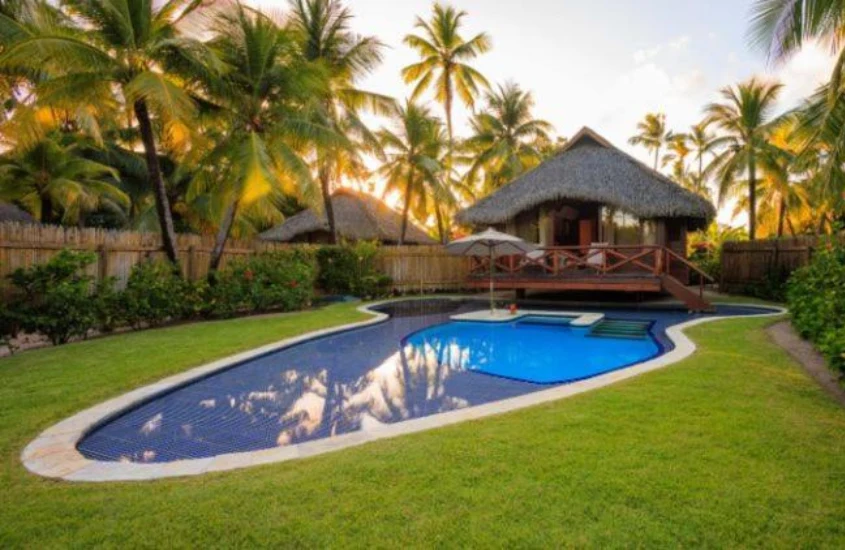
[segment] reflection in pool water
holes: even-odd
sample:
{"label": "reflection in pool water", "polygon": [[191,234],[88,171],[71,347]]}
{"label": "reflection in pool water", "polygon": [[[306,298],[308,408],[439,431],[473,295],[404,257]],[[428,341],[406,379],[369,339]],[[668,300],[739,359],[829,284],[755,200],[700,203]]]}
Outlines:
{"label": "reflection in pool water", "polygon": [[[450,315],[480,309],[478,304],[446,300],[395,302],[381,308],[392,317],[383,323],[315,339],[243,363],[156,398],[109,421],[86,436],[77,447],[83,455],[93,459],[113,461],[161,462],[270,448],[347,433],[375,423],[391,423],[513,397],[549,387],[539,384],[476,373],[476,364],[493,365],[475,350],[484,350],[477,340],[469,344],[451,339],[430,338],[421,346],[413,341],[425,334],[421,330],[448,322]],[[663,330],[666,326],[691,319],[686,313],[674,312],[649,312],[648,316],[657,321],[653,333],[667,347]],[[613,312],[614,317],[642,318],[642,311]],[[530,356],[534,350],[524,346],[520,352]],[[558,325],[555,330],[572,330]],[[405,345],[398,344],[411,335]]]}

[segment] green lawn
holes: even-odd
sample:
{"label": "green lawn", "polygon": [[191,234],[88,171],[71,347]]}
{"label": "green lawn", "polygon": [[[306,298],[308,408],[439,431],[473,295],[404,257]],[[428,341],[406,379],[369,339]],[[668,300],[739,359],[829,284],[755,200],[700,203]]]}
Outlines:
{"label": "green lawn", "polygon": [[179,546],[463,546],[845,546],[845,414],[765,334],[766,319],[743,319],[707,324],[689,331],[702,348],[692,358],[663,370],[570,399],[501,416],[376,443],[310,459],[188,479],[97,485],[47,481],[24,472],[17,454],[40,430],[83,408],[124,391],[222,355],[318,327],[360,318],[353,305],[339,305],[317,312],[185,326],[133,334],[31,352],[0,361],[0,547]]}

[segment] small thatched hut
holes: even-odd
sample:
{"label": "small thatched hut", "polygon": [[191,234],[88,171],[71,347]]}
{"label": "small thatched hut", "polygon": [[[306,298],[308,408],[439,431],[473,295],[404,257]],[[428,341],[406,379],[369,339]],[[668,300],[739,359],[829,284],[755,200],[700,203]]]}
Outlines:
{"label": "small thatched hut", "polygon": [[668,247],[685,256],[687,231],[706,227],[716,214],[714,206],[707,200],[689,191],[615,147],[588,127],[579,131],[559,154],[458,214],[457,219],[460,223],[481,227],[492,226],[545,246],[587,246],[598,242],[613,245],[659,245]]}
{"label": "small thatched hut", "polygon": [[[331,198],[338,233],[341,238],[352,241],[364,240],[380,242],[384,244],[396,244],[400,236],[402,219],[401,215],[373,196],[348,189],[342,189],[335,192]],[[261,234],[259,238],[270,241],[310,243],[325,243],[330,240],[329,227],[325,213],[307,209],[289,218],[283,223]],[[435,241],[417,226],[409,222],[404,243],[411,245],[422,245],[435,244]]]}
{"label": "small thatched hut", "polygon": [[0,202],[0,222],[36,223],[37,223],[37,220],[27,212],[12,204],[4,202]]}

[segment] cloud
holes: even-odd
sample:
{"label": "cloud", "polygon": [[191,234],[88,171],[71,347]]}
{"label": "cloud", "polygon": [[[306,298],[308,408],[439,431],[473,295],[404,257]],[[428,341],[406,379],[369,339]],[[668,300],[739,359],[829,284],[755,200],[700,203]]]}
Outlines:
{"label": "cloud", "polygon": [[807,45],[781,65],[776,67],[771,71],[762,75],[767,78],[779,81],[784,85],[779,103],[780,110],[786,110],[798,106],[802,100],[813,94],[819,87],[828,81],[831,75],[836,58],[828,49],[815,42]]}
{"label": "cloud", "polygon": [[684,35],[676,38],[665,43],[656,45],[652,47],[635,51],[633,55],[634,62],[639,65],[658,57],[662,53],[667,51],[672,52],[679,52],[687,49],[691,41],[690,36]]}

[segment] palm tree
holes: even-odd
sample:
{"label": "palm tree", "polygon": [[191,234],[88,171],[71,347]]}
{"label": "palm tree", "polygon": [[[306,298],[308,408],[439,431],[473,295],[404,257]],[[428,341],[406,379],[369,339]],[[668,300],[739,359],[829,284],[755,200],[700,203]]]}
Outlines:
{"label": "palm tree", "polygon": [[[829,208],[840,211],[845,207],[845,175],[842,168],[845,157],[845,123],[845,100],[843,76],[845,72],[845,50],[841,46],[841,39],[845,33],[845,3],[839,0],[757,0],[752,8],[751,35],[753,41],[767,51],[771,59],[779,62],[785,60],[812,40],[828,44],[832,50],[839,52],[833,68],[829,83],[822,87],[802,108],[798,131],[806,137],[806,147],[800,162],[818,163],[819,170],[806,182],[815,200],[814,205],[818,210],[819,219],[817,231],[828,225],[835,216]],[[821,159],[809,159],[811,155],[823,155]]]}
{"label": "palm tree", "polygon": [[444,105],[449,144],[449,151],[453,150],[454,139],[452,113],[455,93],[467,107],[473,108],[482,88],[488,88],[489,84],[484,76],[467,63],[491,49],[491,41],[486,33],[480,33],[467,41],[461,36],[460,31],[466,12],[457,10],[452,6],[434,3],[432,18],[428,21],[418,17],[414,26],[422,31],[421,35],[409,34],[404,39],[405,44],[417,51],[422,60],[403,69],[402,74],[406,83],[416,83],[412,95],[414,100],[433,85],[436,100]]}
{"label": "palm tree", "polygon": [[687,159],[692,152],[687,135],[685,134],[674,134],[667,144],[668,152],[663,156],[662,163],[663,167],[672,165],[672,176],[678,184],[688,188],[689,177],[687,166]]}
{"label": "palm tree", "polygon": [[35,95],[39,96],[39,87],[48,87],[51,98],[84,101],[86,97],[101,96],[116,88],[134,117],[144,150],[150,184],[153,190],[164,249],[169,260],[177,264],[177,254],[173,221],[156,145],[156,123],[166,132],[177,125],[181,127],[195,115],[196,104],[184,87],[185,80],[219,68],[214,58],[201,42],[182,33],[181,24],[204,3],[173,0],[160,2],[124,0],[88,0],[62,3],[73,16],[66,21],[75,23],[61,26],[46,24],[42,28],[31,29],[28,36],[12,43],[0,58],[0,69],[7,71],[38,71],[46,76],[35,88]]}
{"label": "palm tree", "polygon": [[765,83],[752,79],[733,87],[728,87],[721,90],[723,102],[710,104],[705,108],[708,122],[716,125],[725,134],[717,140],[716,147],[724,148],[712,161],[707,171],[716,173],[719,185],[719,202],[722,203],[731,187],[735,186],[744,174],[747,178],[749,227],[749,238],[753,241],[756,237],[757,193],[757,170],[762,157],[770,146],[768,142],[772,128],[771,112],[775,105],[782,85],[778,83]]}
{"label": "palm tree", "polygon": [[366,152],[378,153],[378,140],[361,119],[360,114],[363,109],[380,114],[388,114],[394,103],[391,98],[356,88],[357,82],[381,63],[384,46],[376,37],[356,35],[350,28],[352,13],[338,0],[290,0],[292,9],[292,25],[303,56],[307,61],[317,64],[326,71],[328,82],[324,96],[320,98],[325,118],[337,133],[344,135],[350,140],[348,146],[323,148],[317,151],[316,168],[332,243],[337,242],[336,224],[330,195],[341,178],[362,179],[368,174],[362,154]]}
{"label": "palm tree", "polygon": [[323,96],[327,84],[322,71],[302,59],[292,30],[282,26],[267,14],[237,4],[218,14],[214,23],[215,37],[209,44],[229,69],[222,77],[206,83],[216,115],[224,128],[203,164],[205,168],[196,177],[192,196],[211,193],[221,207],[222,215],[210,261],[211,273],[218,268],[233,226],[239,215],[251,213],[263,217],[279,215],[274,203],[287,191],[294,191],[308,202],[320,195],[303,154],[316,143],[326,146],[341,146],[346,144],[319,115],[311,98]]}
{"label": "palm tree", "polygon": [[[408,101],[405,106],[395,108],[394,120],[395,130],[382,129],[379,133],[380,140],[385,153],[386,160],[377,173],[384,178],[386,185],[385,192],[398,191],[403,198],[402,223],[398,243],[401,247],[405,240],[409,215],[412,205],[416,205],[417,215],[425,213],[430,200],[437,202],[449,202],[454,201],[448,188],[443,182],[442,175],[444,171],[442,163],[438,160],[445,148],[447,140],[443,133],[441,122],[430,113],[429,109]],[[441,234],[445,231],[441,226]]]}
{"label": "palm tree", "polygon": [[705,195],[709,195],[709,190],[707,190],[705,171],[705,164],[704,160],[706,156],[712,154],[717,144],[717,137],[708,131],[708,123],[706,120],[692,126],[686,135],[691,151],[694,155],[697,163],[696,183],[695,187],[706,192]]}
{"label": "palm tree", "polygon": [[629,139],[630,145],[643,145],[648,151],[653,152],[654,160],[653,168],[657,171],[661,149],[672,139],[672,132],[667,129],[666,124],[666,119],[664,113],[647,113],[643,121],[637,124],[638,134]]}
{"label": "palm tree", "polygon": [[531,93],[522,91],[516,83],[508,83],[486,94],[486,109],[472,118],[471,125],[473,134],[461,145],[468,155],[469,168],[466,175],[467,182],[473,185],[480,174],[484,175],[484,194],[489,193],[512,180],[524,172],[540,163],[543,158],[543,152],[538,145],[550,142],[549,132],[553,129],[549,122],[533,118],[532,113],[534,102]]}
{"label": "palm tree", "polygon": [[108,166],[83,158],[77,154],[77,149],[74,145],[64,146],[50,138],[28,149],[5,155],[0,160],[0,198],[21,205],[43,223],[63,223],[74,224],[80,222],[86,214],[101,208],[108,208],[122,211],[129,206],[129,199],[120,189],[107,181],[117,177],[116,171]]}

